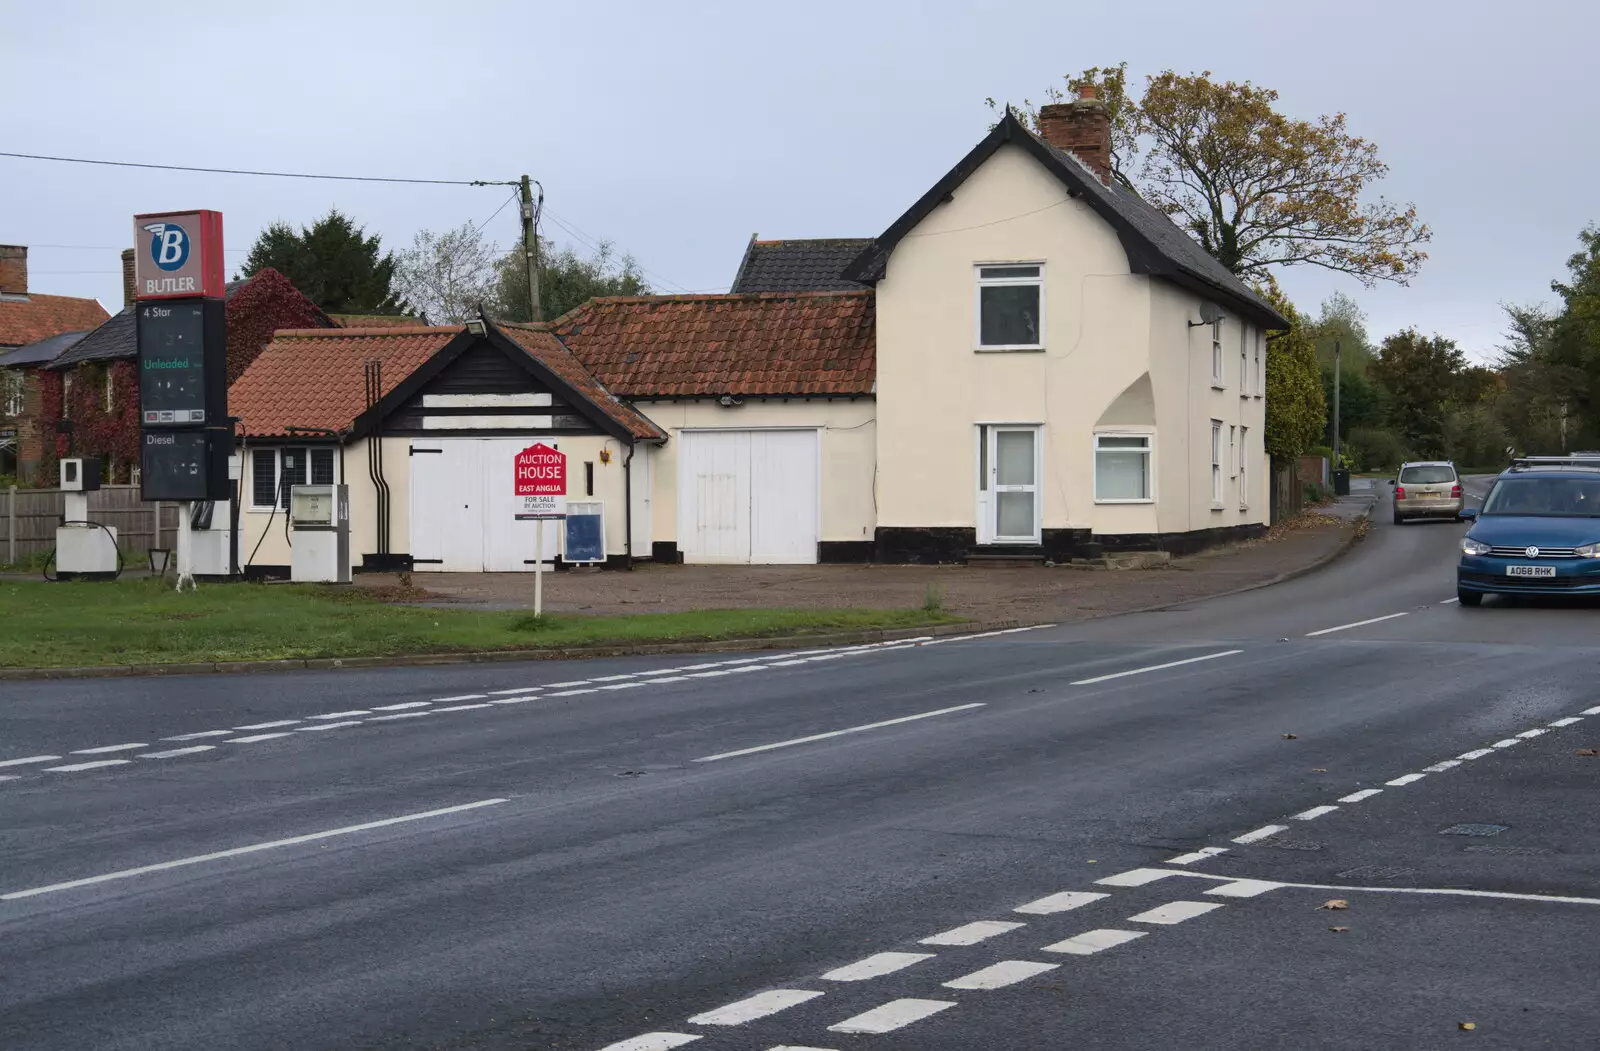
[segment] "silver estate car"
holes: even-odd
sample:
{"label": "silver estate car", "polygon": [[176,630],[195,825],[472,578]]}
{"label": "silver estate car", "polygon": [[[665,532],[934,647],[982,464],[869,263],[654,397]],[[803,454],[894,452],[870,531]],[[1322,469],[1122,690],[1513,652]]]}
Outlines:
{"label": "silver estate car", "polygon": [[1388,484],[1394,487],[1393,518],[1395,525],[1420,518],[1457,519],[1463,508],[1463,491],[1454,464],[1445,460],[1403,463],[1397,477]]}

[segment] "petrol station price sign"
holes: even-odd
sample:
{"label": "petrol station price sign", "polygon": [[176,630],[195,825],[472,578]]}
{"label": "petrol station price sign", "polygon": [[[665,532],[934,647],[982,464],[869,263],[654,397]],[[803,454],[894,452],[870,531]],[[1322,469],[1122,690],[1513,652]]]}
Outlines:
{"label": "petrol station price sign", "polygon": [[566,455],[545,443],[536,443],[516,454],[514,462],[515,480],[515,520],[559,519],[566,517]]}
{"label": "petrol station price sign", "polygon": [[206,423],[207,390],[204,305],[200,299],[189,300],[144,302],[138,306],[137,327],[141,420],[146,425]]}

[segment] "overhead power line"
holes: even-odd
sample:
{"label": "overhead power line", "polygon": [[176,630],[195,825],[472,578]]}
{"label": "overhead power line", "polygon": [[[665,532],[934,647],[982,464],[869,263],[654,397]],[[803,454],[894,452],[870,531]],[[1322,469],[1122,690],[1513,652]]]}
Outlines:
{"label": "overhead power line", "polygon": [[515,181],[501,180],[453,180],[298,173],[204,167],[54,156],[0,151],[0,156],[22,159],[131,168],[269,177],[388,183],[470,186],[491,186],[518,185]]}

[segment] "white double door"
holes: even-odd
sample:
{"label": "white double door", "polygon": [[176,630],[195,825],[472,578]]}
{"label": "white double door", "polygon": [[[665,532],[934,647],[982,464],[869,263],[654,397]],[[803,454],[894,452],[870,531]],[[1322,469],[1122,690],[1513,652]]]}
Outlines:
{"label": "white double door", "polygon": [[979,544],[1017,544],[1036,545],[1041,543],[1040,471],[1039,428],[1035,426],[986,424],[978,427],[978,492],[977,539]]}
{"label": "white double door", "polygon": [[678,544],[686,562],[720,564],[808,564],[817,562],[820,519],[819,434],[818,430],[767,430],[686,431],[679,434],[678,513]]}
{"label": "white double door", "polygon": [[410,513],[412,554],[416,571],[467,572],[518,572],[534,570],[536,530],[543,528],[542,557],[547,564],[560,553],[562,533],[560,521],[521,521],[515,520],[514,457],[523,449],[540,440],[559,449],[558,440],[529,438],[414,440],[411,444]]}

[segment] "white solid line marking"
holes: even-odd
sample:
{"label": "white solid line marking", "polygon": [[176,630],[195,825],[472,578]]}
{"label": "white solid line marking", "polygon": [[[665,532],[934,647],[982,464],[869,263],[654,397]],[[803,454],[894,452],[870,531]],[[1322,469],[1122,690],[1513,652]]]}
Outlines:
{"label": "white solid line marking", "polygon": [[[1535,901],[1562,904],[1600,905],[1600,898],[1491,891],[1455,888],[1414,888],[1338,885],[1283,882],[1276,885],[1286,888],[1358,892],[1475,897],[1494,899]],[[1195,878],[1214,879],[1224,878],[1206,874],[1191,872],[1178,872],[1174,874]]]}
{"label": "white solid line marking", "polygon": [[1548,724],[1550,727],[1565,727],[1582,721],[1582,717],[1578,716],[1574,716],[1556,720]]}
{"label": "white solid line marking", "polygon": [[922,939],[919,944],[939,946],[969,946],[999,935],[1026,926],[1022,923],[1003,921],[977,921]]}
{"label": "white solid line marking", "polygon": [[237,726],[233,728],[238,731],[249,731],[279,728],[296,724],[302,721],[298,719],[288,719],[261,723]]}
{"label": "white solid line marking", "polygon": [[1454,597],[1443,600],[1441,600],[1440,605],[1445,605],[1460,602],[1459,597]]}
{"label": "white solid line marking", "polygon": [[824,995],[820,992],[797,990],[779,989],[761,993],[714,1010],[691,1017],[688,1022],[694,1025],[712,1025],[733,1026],[775,1014],[788,1008]]}
{"label": "white solid line marking", "polygon": [[230,738],[226,743],[252,743],[279,738],[288,737],[292,735],[290,732],[273,732],[234,738]]}
{"label": "white solid line marking", "polygon": [[1501,749],[1509,747],[1521,742],[1518,738],[1508,738],[1492,743],[1491,748]]}
{"label": "white solid line marking", "polygon": [[1128,918],[1130,922],[1137,922],[1164,925],[1171,925],[1180,923],[1223,907],[1221,903],[1189,901],[1174,901],[1140,913]]}
{"label": "white solid line marking", "polygon": [[1292,815],[1292,819],[1306,821],[1313,820],[1330,813],[1337,811],[1339,807],[1331,805],[1324,805],[1315,807],[1302,812]]}
{"label": "white solid line marking", "polygon": [[55,767],[46,767],[45,770],[51,772],[75,772],[111,766],[131,764],[132,760],[122,759],[112,759],[86,762]]}
{"label": "white solid line marking", "polygon": [[1239,654],[1242,650],[1235,649],[1213,653],[1197,657],[1123,671],[1072,682],[1068,685],[1078,686],[1094,684],[1130,676],[1134,676]]}
{"label": "white solid line marking", "polygon": [[1220,897],[1245,898],[1255,897],[1284,885],[1278,882],[1252,879],[1237,879],[1206,891],[1207,894]]}
{"label": "white solid line marking", "polygon": [[1307,633],[1305,637],[1316,637],[1394,619],[1408,615],[1408,612],[1401,612],[1368,619]]}
{"label": "white solid line marking", "polygon": [[1288,826],[1278,825],[1267,825],[1232,839],[1235,844],[1250,844],[1271,837],[1288,830]]}
{"label": "white solid line marking", "polygon": [[963,990],[988,990],[1006,987],[1060,967],[1056,964],[1014,960],[1009,960],[996,963],[956,979],[943,983],[944,987]]}
{"label": "white solid line marking", "polygon": [[1138,887],[1171,876],[1171,872],[1163,870],[1147,868],[1138,868],[1115,874],[1096,880],[1096,884],[1117,887]]}
{"label": "white solid line marking", "polygon": [[845,982],[863,981],[902,970],[924,960],[933,958],[934,954],[897,952],[885,952],[875,954],[854,963],[828,971],[821,976],[822,980]]}
{"label": "white solid line marking", "polygon": [[1492,754],[1494,750],[1493,748],[1481,748],[1464,753],[1457,757],[1462,760],[1474,760]]}
{"label": "white solid line marking", "polygon": [[432,701],[413,701],[381,706],[377,706],[372,710],[379,711],[400,711],[430,706]]}
{"label": "white solid line marking", "polygon": [[579,689],[570,689],[558,692],[551,693],[546,696],[550,697],[567,697],[576,695],[587,694],[598,692],[598,688],[581,688]]}
{"label": "white solid line marking", "polygon": [[[442,704],[446,703],[479,700],[484,698],[488,695],[479,693],[435,698],[430,699],[433,703]],[[338,713],[327,716],[318,716],[314,718],[336,718],[342,715],[363,714],[357,710],[356,712]]]}
{"label": "white solid line marking", "polygon": [[372,717],[366,721],[389,721],[428,716],[434,713],[430,711],[413,711]]}
{"label": "white solid line marking", "polygon": [[608,1045],[600,1051],[668,1051],[699,1039],[699,1035],[663,1032],[655,1032]]}
{"label": "white solid line marking", "polygon": [[40,755],[36,756],[0,761],[0,767],[8,767],[54,761],[61,759],[62,757],[58,755]]}
{"label": "white solid line marking", "polygon": [[1427,776],[1425,773],[1410,773],[1385,782],[1386,785],[1395,787],[1407,785],[1420,780]]}
{"label": "white solid line marking", "polygon": [[1534,728],[1515,735],[1516,737],[1524,739],[1529,739],[1537,737],[1549,732],[1547,728]]}
{"label": "white solid line marking", "polygon": [[73,755],[86,755],[112,753],[122,751],[135,750],[151,746],[147,743],[130,743],[111,746],[105,746],[72,751]]}
{"label": "white solid line marking", "polygon": [[697,758],[694,762],[709,762],[779,749],[884,727],[891,726],[986,706],[985,702],[976,702],[917,714],[769,744]]}
{"label": "white solid line marking", "polygon": [[297,732],[311,732],[324,731],[353,726],[360,725],[363,720],[351,720],[347,721],[321,724],[313,726],[300,727]]}
{"label": "white solid line marking", "polygon": [[230,735],[236,731],[230,730],[214,730],[191,733],[161,738],[164,741],[184,741]]}
{"label": "white solid line marking", "polygon": [[1449,759],[1423,768],[1423,772],[1430,773],[1437,773],[1446,771],[1462,764],[1462,761],[1457,759]]}
{"label": "white solid line marking", "polygon": [[1186,865],[1225,853],[1230,848],[1210,847],[1204,847],[1194,852],[1180,855],[1174,858],[1168,859],[1164,864],[1175,865]]}
{"label": "white solid line marking", "polygon": [[1365,789],[1340,798],[1339,803],[1356,803],[1382,793],[1383,789]]}
{"label": "white solid line marking", "polygon": [[379,828],[467,811],[508,802],[507,798],[495,798],[318,832],[249,845],[40,887],[0,894],[0,900],[13,900],[56,892],[234,857],[266,850],[297,845]]}
{"label": "white solid line marking", "polygon": [[1078,955],[1090,955],[1143,937],[1149,932],[1109,929],[1096,929],[1045,947],[1042,951]]}
{"label": "white solid line marking", "polygon": [[1050,915],[1078,908],[1108,897],[1106,893],[1070,891],[1053,894],[1017,907],[1014,912],[1031,915]]}
{"label": "white solid line marking", "polygon": [[521,694],[534,692],[547,688],[543,686],[532,686],[530,687],[523,687],[488,691],[488,696],[503,696]]}
{"label": "white solid line marking", "polygon": [[435,713],[454,712],[487,708],[491,706],[490,702],[482,702],[456,705],[431,709]]}
{"label": "white solid line marking", "polygon": [[215,745],[199,745],[169,750],[147,753],[142,753],[138,758],[155,759],[164,759],[193,754],[215,749]]}
{"label": "white solid line marking", "polygon": [[346,719],[352,716],[371,714],[368,710],[359,709],[329,713],[310,716],[310,718],[320,720],[335,720]]}
{"label": "white solid line marking", "polygon": [[1582,711],[1580,714],[1587,716],[1594,715],[1600,715],[1600,706],[1596,706]]}
{"label": "white solid line marking", "polygon": [[890,1002],[829,1027],[829,1031],[845,1033],[880,1034],[893,1031],[947,1009],[956,1006],[956,1002],[915,999],[899,999]]}

